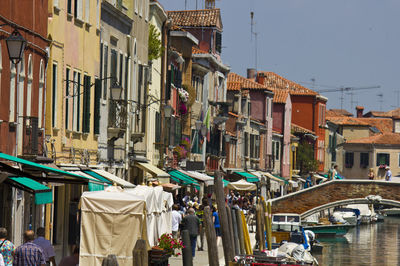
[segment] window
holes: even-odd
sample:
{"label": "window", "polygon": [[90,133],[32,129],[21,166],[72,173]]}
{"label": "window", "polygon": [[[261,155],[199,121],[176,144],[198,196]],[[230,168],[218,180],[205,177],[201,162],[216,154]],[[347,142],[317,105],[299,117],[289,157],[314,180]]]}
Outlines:
{"label": "window", "polygon": [[191,152],[193,153],[200,154],[202,153],[202,146],[200,142],[199,133],[200,132],[194,129],[192,131],[192,148]]}
{"label": "window", "polygon": [[202,93],[203,95],[203,84],[204,82],[202,78],[194,75],[193,77],[192,75],[192,87],[195,89],[196,93],[196,101],[198,102],[202,102],[203,100]]}
{"label": "window", "polygon": [[56,122],[57,116],[57,64],[55,63],[53,63],[52,70],[52,127],[55,128],[57,127],[57,120]]}
{"label": "window", "polygon": [[361,168],[365,168],[369,166],[369,153],[360,153],[360,166]]}
{"label": "window", "polygon": [[[155,129],[156,129],[155,140],[156,143],[160,143],[161,141],[161,117],[159,112],[156,112],[155,119],[156,119],[155,124],[156,122]],[[193,135],[193,130],[192,132],[192,137]]]}
{"label": "window", "polygon": [[248,155],[249,157],[249,146],[248,148],[249,140],[249,133],[245,132],[244,135],[245,140],[244,141],[245,148],[244,149],[246,158]]}
{"label": "window", "polygon": [[249,100],[248,105],[247,114],[250,118],[251,114],[251,103]]}
{"label": "window", "polygon": [[111,49],[111,59],[110,72],[110,76],[114,78],[115,78],[119,77],[117,75],[117,62],[118,58],[117,55],[117,51],[113,49]]}
{"label": "window", "polygon": [[[103,78],[108,77],[108,47],[105,43],[104,46],[104,55],[103,59],[104,63],[103,72]],[[108,80],[106,79],[104,79],[103,84],[103,99],[107,99],[107,94]]]}
{"label": "window", "polygon": [[43,113],[43,102],[44,84],[45,80],[44,79],[44,64],[43,60],[40,61],[39,80],[39,84],[38,103],[38,127],[41,128],[43,127],[42,119]]}
{"label": "window", "polygon": [[78,71],[74,71],[73,74],[73,88],[72,92],[73,106],[73,130],[77,132],[79,132],[80,128],[80,95],[80,90],[81,82],[80,84],[81,75]]}
{"label": "window", "polygon": [[119,77],[118,81],[121,86],[123,85],[123,79],[122,81],[123,75],[123,62],[124,60],[122,52],[120,55],[119,70]]}
{"label": "window", "polygon": [[96,0],[96,25],[97,29],[100,29],[100,0]]}
{"label": "window", "polygon": [[10,107],[9,118],[9,122],[15,122],[15,103],[16,85],[16,65],[11,63],[10,83]]}
{"label": "window", "polygon": [[280,159],[279,155],[280,157],[280,142],[276,141],[275,144],[275,160],[279,160]]}
{"label": "window", "polygon": [[135,12],[137,15],[138,11],[138,1],[140,0],[134,0],[135,2]]}
{"label": "window", "polygon": [[144,10],[145,20],[148,21],[149,12],[148,11],[149,7],[148,9],[149,5],[149,0],[144,0]]}
{"label": "window", "polygon": [[85,22],[88,23],[90,22],[90,0],[85,0]]}
{"label": "window", "polygon": [[216,32],[216,41],[215,48],[218,53],[221,54],[222,48],[222,34],[220,32]]}
{"label": "window", "polygon": [[84,0],[75,0],[74,3],[74,17],[78,19],[82,19],[83,8],[82,3],[83,5],[82,1]]}
{"label": "window", "polygon": [[[21,61],[18,65],[19,65],[19,70],[18,89],[17,96],[18,106],[17,121],[25,114],[23,114],[24,108],[24,95],[25,75],[25,62],[24,57],[25,59],[24,55]],[[22,127],[22,122],[17,122],[21,124],[19,125]],[[22,132],[22,128],[21,129],[21,131],[18,132]],[[22,137],[22,133],[20,136]]]}
{"label": "window", "polygon": [[345,155],[345,167],[348,168],[352,168],[354,164],[354,153],[352,152],[346,152]]}
{"label": "window", "polygon": [[26,116],[30,117],[31,116],[32,104],[32,86],[33,78],[32,59],[32,55],[29,55],[28,60],[28,73],[27,92],[27,101],[26,112]]}
{"label": "window", "polygon": [[69,129],[70,125],[69,127],[69,98],[70,82],[70,69],[68,68],[66,68],[66,76],[65,78],[66,82],[65,99],[65,128],[68,129]]}
{"label": "window", "polygon": [[82,131],[85,133],[89,133],[90,131],[90,96],[91,80],[90,76],[84,75],[84,81],[83,86],[84,84],[83,91],[83,111],[82,116],[83,114],[82,123]]}
{"label": "window", "polygon": [[144,3],[142,2],[145,0],[137,0],[139,5],[138,7],[139,11],[139,16],[142,17],[143,11],[143,7]]}
{"label": "window", "polygon": [[385,166],[390,166],[390,155],[387,153],[377,153],[377,161],[376,159],[377,165],[375,166],[382,166],[387,165]]}
{"label": "window", "polygon": [[53,0],[53,6],[57,8],[58,8],[59,4],[59,0]]}
{"label": "window", "polygon": [[79,132],[80,130],[80,122],[81,120],[80,115],[81,91],[81,73],[78,72],[77,79],[78,82],[76,86],[77,90],[76,96],[73,98],[76,98],[77,105],[77,109],[76,118],[77,124],[76,131]]}
{"label": "window", "polygon": [[326,123],[325,118],[326,106],[322,104],[320,104],[319,107],[319,126],[325,126]]}
{"label": "window", "polygon": [[129,72],[129,57],[125,56],[125,74],[124,72],[125,78],[124,85],[125,99],[128,99],[128,95],[127,94],[129,86],[129,84],[127,83],[129,83],[128,79],[129,75],[128,76]]}

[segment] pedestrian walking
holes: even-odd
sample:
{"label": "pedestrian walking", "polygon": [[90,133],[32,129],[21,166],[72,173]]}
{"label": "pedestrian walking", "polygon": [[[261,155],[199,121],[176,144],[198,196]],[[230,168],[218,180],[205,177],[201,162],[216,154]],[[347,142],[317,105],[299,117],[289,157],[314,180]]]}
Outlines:
{"label": "pedestrian walking", "polygon": [[368,177],[370,180],[374,180],[375,176],[373,167],[372,169],[371,167],[369,170]]}
{"label": "pedestrian walking", "polygon": [[5,266],[11,266],[13,263],[13,258],[15,250],[16,249],[14,245],[11,241],[7,240],[7,232],[6,228],[0,228],[0,254],[2,255],[4,263]]}
{"label": "pedestrian walking", "polygon": [[183,230],[188,230],[189,232],[190,240],[192,251],[192,257],[195,257],[196,244],[198,235],[200,230],[200,222],[199,218],[195,215],[195,211],[193,208],[189,208],[188,213],[182,220]]}
{"label": "pedestrian walking", "polygon": [[385,176],[384,177],[386,181],[391,181],[392,175],[392,173],[389,166],[386,166],[385,170],[386,170]]}
{"label": "pedestrian walking", "polygon": [[200,232],[199,234],[200,244],[198,247],[198,251],[203,251],[204,243],[204,233],[205,235],[203,223],[204,219],[204,209],[206,205],[207,207],[207,199],[203,198],[202,203],[196,210],[196,216],[199,218],[200,222]]}
{"label": "pedestrian walking", "polygon": [[73,255],[65,257],[61,260],[59,266],[75,266],[79,265],[79,247],[75,247],[73,253]]}
{"label": "pedestrian walking", "polygon": [[215,206],[213,206],[213,221],[216,234],[217,241],[217,245],[219,245],[220,239],[221,238],[220,223],[219,216],[217,210]]}
{"label": "pedestrian walking", "polygon": [[46,239],[45,238],[45,230],[43,227],[39,227],[37,230],[36,235],[37,233],[37,238],[32,242],[42,248],[43,252],[44,253],[47,265],[50,265],[50,261],[51,262],[53,266],[56,266],[55,256],[55,252],[53,247],[50,241]]}
{"label": "pedestrian walking", "polygon": [[336,177],[338,173],[338,165],[334,165],[333,171],[332,172],[332,176],[331,180],[332,180],[336,179]]}
{"label": "pedestrian walking", "polygon": [[46,266],[45,256],[42,249],[37,245],[33,243],[35,233],[31,230],[24,231],[24,244],[16,248],[15,252],[13,266]]}
{"label": "pedestrian walking", "polygon": [[178,234],[179,226],[182,220],[182,215],[179,211],[179,206],[178,204],[174,204],[173,207],[172,216],[171,214],[172,220],[172,236],[176,239],[178,238]]}

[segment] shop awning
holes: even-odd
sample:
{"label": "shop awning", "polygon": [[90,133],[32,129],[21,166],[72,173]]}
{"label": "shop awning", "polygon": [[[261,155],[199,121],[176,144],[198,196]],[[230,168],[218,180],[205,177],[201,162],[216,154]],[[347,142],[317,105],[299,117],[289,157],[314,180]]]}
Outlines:
{"label": "shop awning", "polygon": [[79,175],[89,178],[95,178],[99,181],[97,182],[101,182],[102,184],[95,183],[90,181],[88,184],[89,191],[99,191],[104,190],[104,187],[107,186],[112,185],[112,182],[111,182],[107,179],[99,175],[97,175],[97,177],[92,176],[82,171],[69,171],[67,172],[72,172]]}
{"label": "shop awning", "polygon": [[36,205],[51,203],[53,202],[52,194],[52,190],[48,187],[32,179],[24,177],[7,177],[9,178],[5,180],[5,182],[10,184],[10,185],[27,192],[33,194],[34,194],[35,202]]}
{"label": "shop awning", "polygon": [[[57,168],[53,168],[45,165],[36,163],[23,159],[6,154],[0,152],[0,159],[2,159],[10,161],[24,165],[43,172],[50,173],[54,173],[65,177],[69,177],[69,179],[62,178],[54,176],[44,178],[40,176],[35,176],[35,179],[39,179],[48,182],[69,183],[67,182],[76,183],[87,183],[90,181],[97,183],[100,182],[96,179],[90,178],[82,176],[72,173],[61,170]],[[10,173],[17,172],[22,172],[17,169],[12,169],[12,167],[0,162],[3,168],[8,168]]]}
{"label": "shop awning", "polygon": [[292,184],[292,187],[298,187],[298,182],[292,180],[288,180],[289,183]]}
{"label": "shop awning", "polygon": [[168,177],[169,179],[170,175],[168,173],[149,163],[140,162],[136,162],[136,165],[143,170],[150,173],[152,176],[157,177]]}
{"label": "shop awning", "polygon": [[243,179],[235,182],[230,182],[227,187],[230,189],[238,190],[243,191],[252,191],[257,189],[257,187],[255,184],[251,183],[248,182]]}
{"label": "shop awning", "polygon": [[243,172],[235,171],[234,173],[244,178],[246,178],[246,181],[249,182],[253,183],[258,182],[259,182],[259,178],[257,176],[247,172]]}
{"label": "shop awning", "polygon": [[206,186],[211,185],[213,185],[215,179],[205,174],[195,171],[190,171],[178,170],[181,172],[199,181],[204,182]]}
{"label": "shop awning", "polygon": [[169,173],[172,179],[176,182],[183,185],[193,185],[197,188],[195,189],[200,189],[200,186],[198,182],[189,176],[185,174],[178,170],[172,170],[174,171],[170,171]]}
{"label": "shop awning", "polygon": [[282,185],[289,184],[289,183],[285,178],[273,175],[267,172],[264,172],[262,173],[271,179],[277,181]]}
{"label": "shop awning", "polygon": [[101,179],[99,178],[104,178],[124,188],[132,188],[136,187],[135,185],[119,177],[104,170],[96,169],[93,169],[89,170],[83,170],[81,171],[95,178]]}

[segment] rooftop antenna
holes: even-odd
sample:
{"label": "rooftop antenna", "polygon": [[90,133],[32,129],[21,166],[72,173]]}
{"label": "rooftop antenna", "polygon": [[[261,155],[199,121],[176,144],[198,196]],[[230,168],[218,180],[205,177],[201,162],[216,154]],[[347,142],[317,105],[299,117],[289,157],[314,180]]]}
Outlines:
{"label": "rooftop antenna", "polygon": [[258,33],[252,28],[255,27],[254,16],[254,12],[252,11],[250,12],[251,20],[251,40],[252,42],[252,38],[254,34],[255,42],[255,68],[257,71],[257,37]]}
{"label": "rooftop antenna", "polygon": [[400,90],[396,90],[394,91],[397,96],[397,108],[399,108],[400,106]]}
{"label": "rooftop antenna", "polygon": [[346,94],[351,96],[350,105],[351,105],[351,109],[349,110],[353,111],[354,104],[357,104],[358,102],[359,101],[355,101],[354,102],[353,97],[355,93],[353,92],[348,92],[350,93],[346,93]]}
{"label": "rooftop antenna", "polygon": [[205,9],[214,9],[215,7],[215,0],[205,0]]}
{"label": "rooftop antenna", "polygon": [[383,96],[383,93],[380,93],[376,95],[381,99],[377,100],[380,102],[380,111],[382,111]]}
{"label": "rooftop antenna", "polygon": [[315,83],[316,79],[314,77],[309,80],[311,80],[312,88],[314,91],[315,89]]}

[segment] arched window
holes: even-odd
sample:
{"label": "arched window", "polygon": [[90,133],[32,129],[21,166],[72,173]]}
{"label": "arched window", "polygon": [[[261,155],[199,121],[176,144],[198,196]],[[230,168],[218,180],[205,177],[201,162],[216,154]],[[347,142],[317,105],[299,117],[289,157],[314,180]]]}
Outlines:
{"label": "arched window", "polygon": [[43,111],[43,97],[44,79],[44,64],[43,60],[40,61],[39,80],[39,84],[38,103],[38,127],[41,128],[43,127],[42,121]]}
{"label": "arched window", "polygon": [[32,84],[33,80],[32,67],[32,55],[30,54],[28,58],[28,73],[27,90],[26,109],[26,116],[31,116],[32,104]]}

